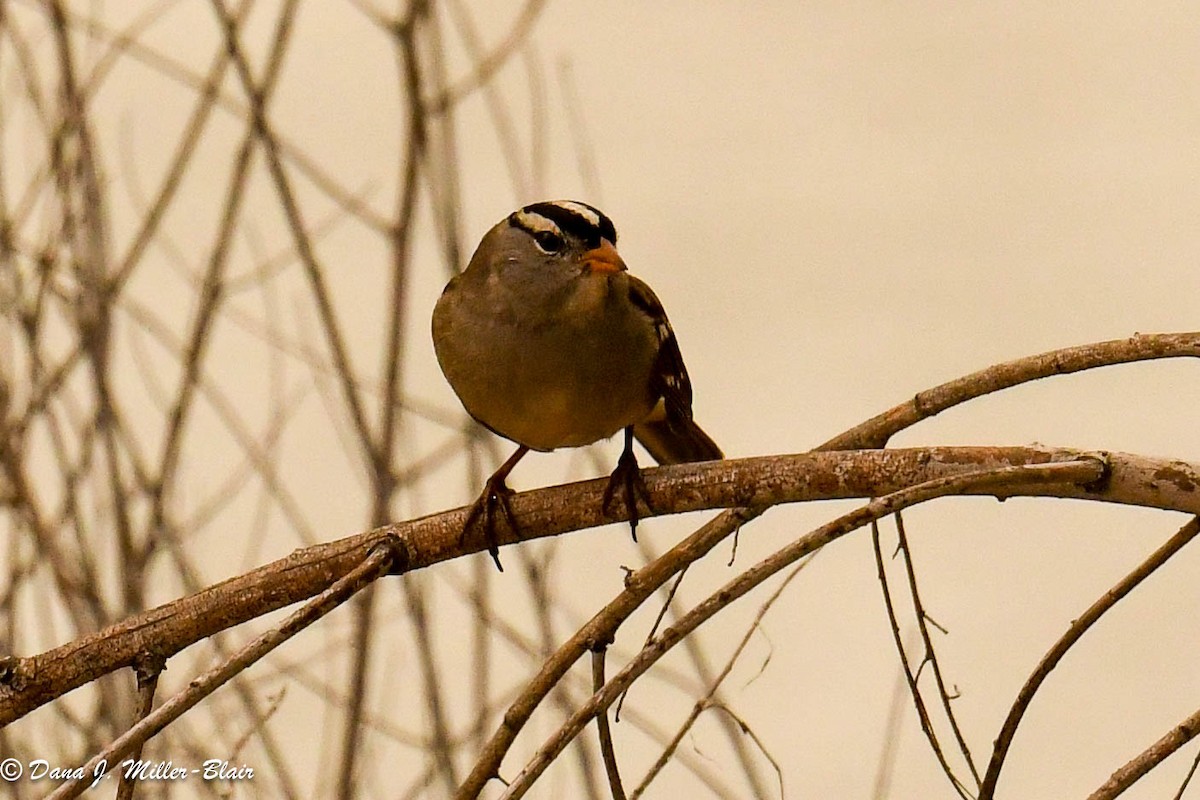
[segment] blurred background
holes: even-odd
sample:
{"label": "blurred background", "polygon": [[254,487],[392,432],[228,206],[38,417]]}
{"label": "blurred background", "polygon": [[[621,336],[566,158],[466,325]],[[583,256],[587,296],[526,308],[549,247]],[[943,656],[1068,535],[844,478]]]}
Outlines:
{"label": "blurred background", "polygon": [[[3,650],[28,656],[289,553],[293,548],[468,503],[509,447],[474,429],[438,370],[427,330],[435,298],[487,229],[516,207],[538,199],[580,198],[615,220],[625,260],[664,300],[693,378],[696,417],[732,457],[803,451],[928,387],[1004,360],[1086,342],[1195,328],[1200,258],[1200,19],[1189,4],[1161,3],[429,2],[55,3],[0,1],[0,363],[8,453],[0,483]],[[184,763],[218,756],[255,767],[254,784],[171,787],[172,796],[445,797],[539,662],[621,589],[624,571],[671,546],[710,514],[647,521],[635,546],[619,525],[506,549],[503,575],[483,555],[381,584],[227,686],[153,742],[148,756]],[[821,551],[762,620],[722,687],[724,702],[757,738],[730,732],[730,713],[705,711],[647,796],[794,797],[955,797],[897,686],[898,668],[868,537],[860,532]],[[1184,522],[1180,515],[1061,501],[942,500],[905,517],[927,612],[947,631],[934,639],[967,740],[981,766],[1018,687],[1068,624]],[[1200,555],[1193,546],[1152,577],[1069,653],[1030,708],[1000,780],[1000,797],[1082,797],[1196,708]],[[1200,460],[1196,365],[1180,361],[1124,366],[1041,382],[967,404],[901,434],[892,445],[1039,443]],[[632,690],[613,735],[628,785],[636,785],[746,633],[771,586],[727,610]],[[4,753],[76,765],[127,725],[131,679],[125,674],[80,690],[0,731]],[[854,504],[775,509],[742,530],[734,565],[722,548],[689,572],[676,600],[684,610],[762,557]],[[620,448],[615,443],[524,459],[511,481],[518,490],[607,474]],[[605,796],[593,732],[534,789],[538,797]],[[501,771],[509,777],[590,691],[583,663],[521,736]],[[276,619],[233,630],[171,659],[160,698]],[[1170,797],[1190,767],[1194,745],[1168,761],[1127,796]],[[639,648],[659,608],[653,601],[620,631],[610,672]]]}

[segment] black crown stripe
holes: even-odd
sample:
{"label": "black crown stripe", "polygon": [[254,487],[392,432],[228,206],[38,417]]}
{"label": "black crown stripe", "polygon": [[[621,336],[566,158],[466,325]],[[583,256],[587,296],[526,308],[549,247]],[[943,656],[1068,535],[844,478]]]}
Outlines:
{"label": "black crown stripe", "polygon": [[540,215],[556,223],[564,233],[582,240],[590,247],[599,247],[601,237],[607,239],[612,243],[616,243],[617,235],[614,224],[605,214],[592,206],[578,201],[571,201],[592,211],[600,221],[598,225],[591,220],[568,207],[552,202],[540,202],[525,206],[520,211]]}

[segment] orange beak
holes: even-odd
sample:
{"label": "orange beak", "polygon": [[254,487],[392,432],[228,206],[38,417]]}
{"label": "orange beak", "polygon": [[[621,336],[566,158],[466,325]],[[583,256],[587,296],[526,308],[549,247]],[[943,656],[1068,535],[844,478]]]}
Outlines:
{"label": "orange beak", "polygon": [[584,253],[582,259],[586,272],[595,273],[615,273],[628,270],[626,266],[612,243],[606,239],[602,239],[599,246]]}

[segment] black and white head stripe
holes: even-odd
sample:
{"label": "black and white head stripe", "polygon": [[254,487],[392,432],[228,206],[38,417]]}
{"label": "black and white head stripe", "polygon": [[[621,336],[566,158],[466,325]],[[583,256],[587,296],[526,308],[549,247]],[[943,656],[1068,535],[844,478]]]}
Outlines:
{"label": "black and white head stripe", "polygon": [[617,237],[615,227],[610,219],[598,209],[584,203],[572,201],[548,201],[528,205],[509,215],[511,223],[531,233],[548,232],[573,237],[583,241],[590,247],[598,247],[602,237],[615,245]]}

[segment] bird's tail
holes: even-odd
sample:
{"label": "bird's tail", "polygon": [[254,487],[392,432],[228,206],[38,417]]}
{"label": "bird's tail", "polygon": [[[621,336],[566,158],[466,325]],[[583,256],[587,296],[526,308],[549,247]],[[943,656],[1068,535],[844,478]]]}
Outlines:
{"label": "bird's tail", "polygon": [[714,441],[691,419],[661,419],[634,424],[634,436],[659,464],[663,465],[723,459],[723,453]]}

